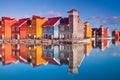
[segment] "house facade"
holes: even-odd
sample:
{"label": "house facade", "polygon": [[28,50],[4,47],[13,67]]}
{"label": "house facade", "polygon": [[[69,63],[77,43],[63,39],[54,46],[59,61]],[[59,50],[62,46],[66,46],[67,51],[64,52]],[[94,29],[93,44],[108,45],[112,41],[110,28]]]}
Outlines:
{"label": "house facade", "polygon": [[1,40],[2,39],[10,40],[12,36],[11,28],[12,26],[13,25],[18,21],[14,18],[12,19],[8,17],[2,17],[0,30],[1,35],[0,33]]}
{"label": "house facade", "polygon": [[69,26],[69,18],[67,17],[63,18],[62,18],[59,25],[59,39],[72,39],[72,30],[73,32],[72,27]]}
{"label": "house facade", "polygon": [[43,34],[42,32],[43,38],[44,39],[54,39],[54,38],[58,39],[59,38],[58,33],[59,35],[58,25],[60,22],[61,17],[55,17],[51,18],[48,18],[47,22],[44,24],[43,25],[42,29],[43,27]]}
{"label": "house facade", "polygon": [[39,16],[34,16],[36,15],[32,16],[31,21],[31,25],[32,26],[28,27],[27,32],[27,38],[34,39],[42,39],[42,25],[48,20],[46,18],[42,18]]}
{"label": "house facade", "polygon": [[47,60],[49,64],[60,65],[59,54],[58,50],[58,46],[50,45],[43,45],[43,57]]}
{"label": "house facade", "polygon": [[92,37],[94,37],[99,38],[97,37],[101,38],[104,38],[109,36],[109,29],[104,27],[105,26],[101,25],[100,28],[92,28]]}
{"label": "house facade", "polygon": [[18,24],[19,22],[18,27],[19,25],[19,31],[20,39],[26,39],[27,37],[27,27],[31,26],[30,25],[30,21],[29,23],[30,19],[31,18],[22,18],[24,19],[19,19]]}
{"label": "house facade", "polygon": [[69,16],[66,18],[61,19],[61,21],[59,25],[59,38],[62,39],[70,39],[68,40],[72,39],[75,40],[79,39],[83,39],[84,37],[84,27],[85,27],[84,23],[83,23],[78,15],[78,11],[74,9],[73,9],[69,11],[68,12]]}
{"label": "house facade", "polygon": [[92,29],[89,22],[85,22],[85,28],[84,32],[85,38],[92,38]]}

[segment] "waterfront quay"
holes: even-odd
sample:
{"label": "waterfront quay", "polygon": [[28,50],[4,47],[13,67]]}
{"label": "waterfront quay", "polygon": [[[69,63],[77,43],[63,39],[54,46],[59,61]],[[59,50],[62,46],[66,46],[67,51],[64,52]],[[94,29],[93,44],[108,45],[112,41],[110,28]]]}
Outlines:
{"label": "waterfront quay", "polygon": [[73,44],[71,43],[76,44],[87,43],[91,43],[89,42],[96,40],[100,40],[104,39],[107,40],[111,40],[115,38],[110,36],[109,37],[103,38],[92,38],[77,40],[78,39],[74,40],[76,39],[70,40],[67,39],[65,40],[60,39],[62,40],[55,39],[57,40],[51,40],[45,39],[39,40],[41,39],[37,40],[35,39],[31,39],[17,40],[0,40],[0,44],[8,43],[15,44],[40,44],[44,43],[51,44]]}

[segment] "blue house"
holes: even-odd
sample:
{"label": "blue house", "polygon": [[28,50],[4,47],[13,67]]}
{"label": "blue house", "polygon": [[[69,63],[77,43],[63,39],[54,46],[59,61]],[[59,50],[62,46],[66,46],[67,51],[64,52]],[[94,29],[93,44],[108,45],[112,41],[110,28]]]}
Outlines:
{"label": "blue house", "polygon": [[48,18],[48,20],[45,24],[44,23],[42,27],[43,31],[42,29],[43,32],[42,33],[43,39],[55,39],[59,38],[59,34],[58,36],[59,32],[58,33],[59,29],[58,31],[58,25],[60,21],[61,17],[55,17],[51,18]]}

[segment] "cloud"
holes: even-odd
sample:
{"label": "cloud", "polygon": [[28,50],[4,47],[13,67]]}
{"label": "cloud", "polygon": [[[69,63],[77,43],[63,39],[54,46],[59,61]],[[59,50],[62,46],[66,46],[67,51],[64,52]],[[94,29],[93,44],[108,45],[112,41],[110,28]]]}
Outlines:
{"label": "cloud", "polygon": [[61,16],[62,16],[60,12],[58,12],[51,10],[52,11],[48,11],[47,15],[50,16],[54,17]]}
{"label": "cloud", "polygon": [[92,23],[99,24],[110,25],[119,24],[120,26],[120,16],[93,16],[91,17],[86,20],[90,21],[94,22]]}

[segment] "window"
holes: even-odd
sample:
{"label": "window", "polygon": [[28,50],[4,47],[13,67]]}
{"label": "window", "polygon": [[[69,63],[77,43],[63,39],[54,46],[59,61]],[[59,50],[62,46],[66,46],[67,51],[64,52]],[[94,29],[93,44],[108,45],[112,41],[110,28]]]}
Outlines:
{"label": "window", "polygon": [[34,26],[32,28],[34,32],[36,29],[36,27]]}
{"label": "window", "polygon": [[2,27],[2,31],[4,31],[4,27]]}
{"label": "window", "polygon": [[19,27],[16,27],[16,31],[19,31]]}

